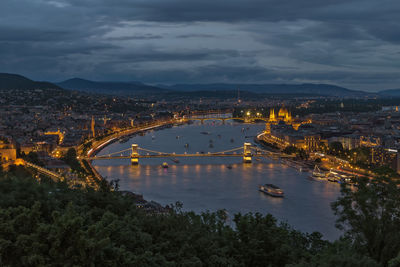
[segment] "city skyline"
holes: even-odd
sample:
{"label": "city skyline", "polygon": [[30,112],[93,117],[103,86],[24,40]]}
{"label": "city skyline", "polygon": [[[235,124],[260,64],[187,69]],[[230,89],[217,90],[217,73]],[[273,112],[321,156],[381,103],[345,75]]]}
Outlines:
{"label": "city skyline", "polygon": [[0,3],[0,51],[1,72],[18,73],[36,80],[60,81],[74,77],[104,81],[140,81],[151,84],[200,83],[222,82],[227,83],[327,83],[365,91],[399,88],[398,65],[400,61],[398,30],[400,23],[397,17],[400,4],[391,0],[379,2],[373,1],[320,1],[309,0],[296,3],[289,1],[231,1],[227,3],[211,1],[124,1],[117,3],[110,1],[46,1],[6,0]]}

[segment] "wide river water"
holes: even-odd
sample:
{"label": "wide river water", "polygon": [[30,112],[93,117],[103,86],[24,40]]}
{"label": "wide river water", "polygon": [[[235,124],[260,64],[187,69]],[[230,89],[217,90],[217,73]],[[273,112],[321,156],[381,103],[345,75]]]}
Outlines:
{"label": "wide river water", "polygon": [[[309,180],[307,172],[301,172],[297,169],[286,165],[280,160],[265,158],[258,160],[253,159],[253,163],[245,165],[240,157],[215,157],[213,158],[179,158],[180,163],[174,163],[172,159],[140,159],[140,166],[131,166],[129,160],[118,159],[110,160],[100,160],[93,162],[96,168],[102,176],[108,179],[119,179],[120,190],[127,190],[142,194],[146,200],[153,200],[164,205],[174,203],[178,201],[183,202],[183,209],[198,212],[210,210],[226,209],[231,219],[235,213],[259,212],[263,214],[270,213],[280,220],[287,222],[296,229],[306,232],[320,231],[326,239],[332,240],[338,238],[341,233],[334,227],[335,217],[329,205],[340,195],[340,188],[338,184]],[[104,148],[98,155],[102,155],[122,150],[128,148],[133,144],[137,144],[141,147],[156,151],[194,154],[201,151],[205,153],[222,151],[243,146],[244,141],[253,143],[253,138],[264,129],[265,124],[259,124],[225,123],[208,121],[203,124],[197,123],[189,125],[176,126],[158,131],[149,131],[143,136],[134,136],[126,143],[114,143]],[[283,189],[285,193],[285,198],[273,198],[258,191],[258,185],[266,183],[272,183]],[[162,162],[168,162],[169,168],[165,169],[161,167]]]}

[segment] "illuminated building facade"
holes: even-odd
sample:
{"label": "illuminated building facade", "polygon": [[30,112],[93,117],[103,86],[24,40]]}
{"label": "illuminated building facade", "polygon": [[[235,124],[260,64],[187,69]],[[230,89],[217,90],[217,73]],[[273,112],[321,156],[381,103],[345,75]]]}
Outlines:
{"label": "illuminated building facade", "polygon": [[16,158],[17,153],[16,152],[16,148],[14,144],[8,141],[0,140],[0,162],[7,162],[13,160],[17,159]]}
{"label": "illuminated building facade", "polygon": [[320,135],[316,133],[311,129],[298,129],[302,125],[310,124],[312,120],[307,120],[293,119],[290,111],[286,107],[282,106],[276,114],[275,109],[271,108],[268,122],[266,123],[265,134],[265,141],[275,144],[282,148],[289,146],[294,146],[310,151],[316,151],[322,141]]}
{"label": "illuminated building facade", "polygon": [[64,136],[65,132],[61,132],[59,129],[56,131],[48,131],[43,134],[46,135],[57,135],[58,137],[58,144],[62,144],[64,140]]}

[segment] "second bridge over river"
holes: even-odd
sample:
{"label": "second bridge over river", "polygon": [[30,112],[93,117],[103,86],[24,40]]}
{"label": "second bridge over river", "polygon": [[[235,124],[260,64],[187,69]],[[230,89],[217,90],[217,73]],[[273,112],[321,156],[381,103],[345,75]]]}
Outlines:
{"label": "second bridge over river", "polygon": [[165,158],[188,157],[242,157],[244,163],[251,163],[253,157],[272,157],[276,158],[283,157],[294,157],[290,155],[286,155],[262,149],[258,147],[254,146],[250,143],[244,143],[243,146],[223,151],[217,152],[208,152],[184,153],[180,154],[174,153],[157,151],[144,148],[138,146],[138,144],[134,144],[129,148],[119,151],[99,156],[90,157],[84,158],[87,160],[97,160],[120,159],[130,159],[132,164],[135,165],[139,164],[139,158]]}

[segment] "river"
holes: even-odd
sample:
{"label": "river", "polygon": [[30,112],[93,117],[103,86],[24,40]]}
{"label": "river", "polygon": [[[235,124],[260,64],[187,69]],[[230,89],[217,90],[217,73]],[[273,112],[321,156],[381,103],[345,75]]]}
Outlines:
{"label": "river", "polygon": [[[164,205],[170,204],[178,201],[183,202],[183,209],[198,212],[209,210],[214,211],[220,209],[226,209],[231,219],[235,213],[259,212],[263,214],[270,213],[280,220],[287,222],[296,229],[306,232],[320,231],[326,239],[333,240],[339,238],[340,232],[334,227],[335,217],[329,205],[340,195],[340,188],[338,184],[321,181],[315,181],[308,179],[309,172],[300,172],[295,168],[287,166],[279,160],[264,158],[258,161],[254,159],[252,164],[243,164],[241,157],[233,158],[215,157],[213,158],[179,158],[180,162],[175,164],[171,159],[140,159],[140,166],[131,166],[129,160],[118,159],[94,161],[94,165],[101,175],[109,179],[119,179],[120,190],[129,190],[133,192],[142,194],[146,200],[153,200]],[[253,142],[253,138],[264,129],[265,124],[246,124],[230,122],[225,123],[209,121],[202,125],[200,122],[188,125],[176,126],[158,131],[149,131],[143,136],[134,136],[126,143],[112,143],[97,154],[102,155],[122,150],[130,147],[134,143],[144,148],[157,151],[195,154],[201,151],[205,153],[222,151],[243,146],[244,142]],[[285,193],[285,198],[273,198],[258,191],[258,184],[272,183],[283,189]],[[160,166],[164,162],[168,162],[169,168],[165,169]],[[230,164],[232,168],[226,168]]]}

